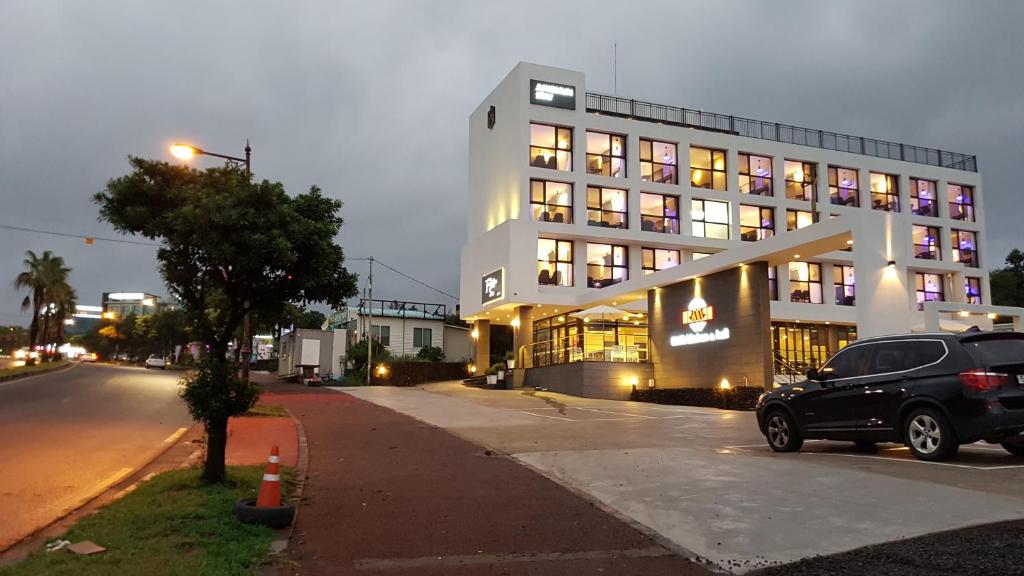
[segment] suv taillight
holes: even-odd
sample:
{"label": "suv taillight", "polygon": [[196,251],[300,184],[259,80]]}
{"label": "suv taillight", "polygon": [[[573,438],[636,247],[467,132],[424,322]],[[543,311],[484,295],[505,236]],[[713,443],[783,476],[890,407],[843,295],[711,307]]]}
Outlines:
{"label": "suv taillight", "polygon": [[968,389],[978,391],[993,390],[1010,383],[1010,375],[1003,373],[993,372],[982,369],[977,369],[969,371],[961,372],[959,376],[963,386]]}

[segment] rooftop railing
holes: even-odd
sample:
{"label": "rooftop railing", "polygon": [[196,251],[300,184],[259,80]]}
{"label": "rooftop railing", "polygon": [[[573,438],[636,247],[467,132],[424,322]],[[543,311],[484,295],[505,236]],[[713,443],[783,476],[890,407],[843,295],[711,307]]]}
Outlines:
{"label": "rooftop railing", "polygon": [[586,97],[586,109],[590,112],[713,131],[766,140],[917,163],[973,172],[977,172],[976,156],[874,139],[720,114],[663,105],[587,92]]}

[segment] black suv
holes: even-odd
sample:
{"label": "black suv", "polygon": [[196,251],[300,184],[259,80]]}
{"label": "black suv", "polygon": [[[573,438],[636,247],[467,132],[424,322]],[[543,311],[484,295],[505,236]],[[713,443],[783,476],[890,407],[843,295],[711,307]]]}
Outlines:
{"label": "black suv", "polygon": [[808,370],[807,381],[782,387],[760,396],[756,409],[758,424],[773,451],[782,452],[798,451],[805,439],[849,440],[866,449],[878,442],[904,442],[918,459],[936,461],[950,459],[961,445],[981,440],[1000,444],[1015,456],[1024,456],[1024,381],[1024,333],[975,331],[956,334],[918,334],[880,337],[853,342],[831,357],[820,370]]}

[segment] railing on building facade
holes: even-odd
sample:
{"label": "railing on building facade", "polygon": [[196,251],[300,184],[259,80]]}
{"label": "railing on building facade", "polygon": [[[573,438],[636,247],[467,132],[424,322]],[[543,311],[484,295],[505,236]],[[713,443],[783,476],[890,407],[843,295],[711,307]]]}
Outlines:
{"label": "railing on building facade", "polygon": [[647,336],[633,335],[620,338],[621,342],[606,338],[604,334],[596,333],[583,333],[583,334],[521,346],[516,355],[516,368],[530,368],[580,362],[646,363],[650,361]]}
{"label": "railing on building facade", "polygon": [[714,131],[789,144],[793,144],[968,171],[977,172],[976,156],[953,152],[793,126],[714,113],[657,104],[587,92],[586,97],[586,111],[641,120]]}

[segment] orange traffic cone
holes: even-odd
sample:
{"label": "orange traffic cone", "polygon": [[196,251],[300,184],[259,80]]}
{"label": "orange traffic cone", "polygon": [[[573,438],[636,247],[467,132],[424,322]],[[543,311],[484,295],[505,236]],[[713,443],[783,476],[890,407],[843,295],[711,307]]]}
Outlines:
{"label": "orange traffic cone", "polygon": [[256,507],[279,507],[281,504],[279,450],[278,445],[273,445],[268,459],[268,463],[263,478],[256,503]]}

